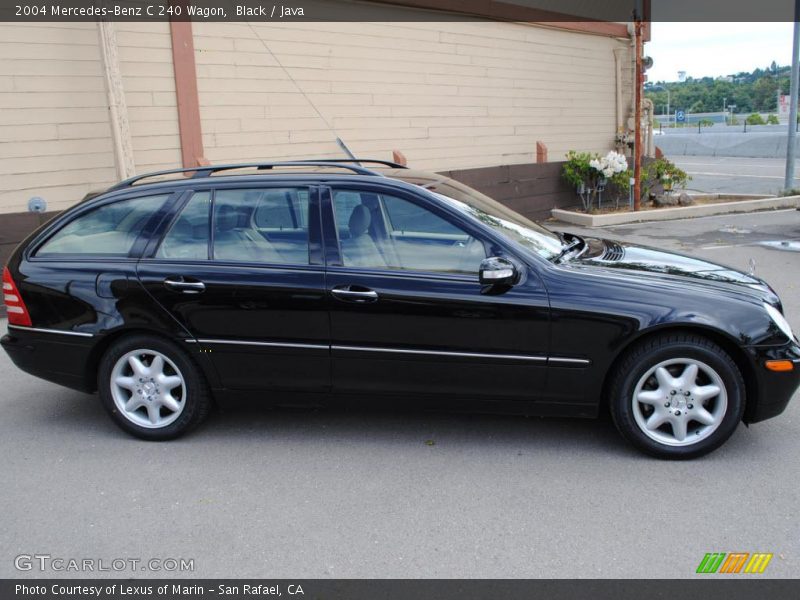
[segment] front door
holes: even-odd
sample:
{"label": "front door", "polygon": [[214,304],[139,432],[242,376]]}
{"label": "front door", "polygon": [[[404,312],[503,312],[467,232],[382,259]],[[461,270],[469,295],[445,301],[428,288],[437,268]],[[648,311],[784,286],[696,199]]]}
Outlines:
{"label": "front door", "polygon": [[137,265],[140,281],[153,298],[184,326],[192,340],[208,352],[218,372],[223,387],[231,389],[278,389],[325,392],[330,386],[329,326],[320,243],[318,189],[301,186],[267,186],[249,187],[221,186],[213,190],[199,190],[188,197],[158,246]]}
{"label": "front door", "polygon": [[333,187],[322,199],[328,266],[327,289],[330,296],[333,379],[335,392],[421,394],[483,400],[536,400],[544,388],[547,364],[549,311],[546,292],[534,272],[524,272],[520,283],[501,295],[482,295],[477,273],[481,260],[498,249],[464,225],[455,223],[451,216],[422,197],[399,192],[388,195],[376,187]]}

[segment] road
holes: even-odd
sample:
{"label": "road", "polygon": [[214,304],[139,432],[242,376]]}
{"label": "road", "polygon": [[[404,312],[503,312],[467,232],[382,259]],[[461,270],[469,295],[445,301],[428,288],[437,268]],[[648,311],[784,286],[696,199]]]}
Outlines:
{"label": "road", "polygon": [[[668,156],[676,165],[693,177],[687,186],[689,190],[707,192],[757,194],[775,195],[784,188],[785,163],[784,159],[710,156]],[[800,161],[797,162],[794,188],[800,188]]]}
{"label": "road", "polygon": [[[0,450],[4,488],[1,496],[0,577],[43,576],[14,570],[14,556],[41,553],[67,558],[194,558],[194,577],[443,577],[615,577],[690,578],[706,552],[759,551],[776,554],[764,576],[795,577],[800,573],[800,488],[800,397],[780,417],[748,428],[741,426],[726,446],[702,460],[668,463],[643,456],[621,441],[609,420],[592,421],[407,413],[265,410],[255,401],[217,415],[193,434],[171,443],[145,443],[124,435],[109,421],[95,397],[64,389],[20,373],[0,352]],[[763,241],[800,239],[800,211],[785,211],[616,227],[592,233],[673,248],[747,268],[749,258],[782,295],[794,327],[800,327],[800,255],[753,244]],[[101,576],[170,575],[124,571]],[[81,574],[46,572],[48,576]]]}

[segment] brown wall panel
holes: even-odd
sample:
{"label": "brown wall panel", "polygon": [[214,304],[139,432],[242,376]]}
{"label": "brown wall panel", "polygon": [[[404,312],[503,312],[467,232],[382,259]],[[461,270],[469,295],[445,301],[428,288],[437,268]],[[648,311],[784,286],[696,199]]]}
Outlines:
{"label": "brown wall panel", "polygon": [[561,177],[563,162],[552,162],[548,163],[534,163],[449,171],[444,174],[474,188],[506,205],[527,217],[536,220],[543,220],[549,218],[551,209],[556,207],[560,208],[576,206],[579,202],[575,192]]}

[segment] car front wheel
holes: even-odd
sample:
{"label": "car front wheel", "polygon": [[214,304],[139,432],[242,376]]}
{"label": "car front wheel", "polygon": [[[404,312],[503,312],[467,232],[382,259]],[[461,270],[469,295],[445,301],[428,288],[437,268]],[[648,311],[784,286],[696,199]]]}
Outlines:
{"label": "car front wheel", "polygon": [[659,458],[680,459],[694,458],[709,453],[724,443],[732,434],[741,420],[744,409],[744,382],[736,364],[722,348],[704,337],[690,334],[675,334],[653,338],[631,350],[619,364],[610,387],[610,404],[613,421],[623,436],[643,451]]}
{"label": "car front wheel", "polygon": [[125,431],[143,439],[152,440],[167,440],[180,436],[201,422],[208,414],[210,407],[210,398],[207,386],[197,366],[183,351],[172,343],[156,337],[138,335],[122,339],[111,346],[102,358],[98,372],[98,387],[101,401],[115,422]]}

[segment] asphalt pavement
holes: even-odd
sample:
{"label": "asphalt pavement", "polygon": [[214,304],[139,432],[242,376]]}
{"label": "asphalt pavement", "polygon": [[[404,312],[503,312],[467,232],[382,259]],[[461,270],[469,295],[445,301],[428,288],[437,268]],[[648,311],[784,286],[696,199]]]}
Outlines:
{"label": "asphalt pavement", "polygon": [[[369,411],[266,410],[254,401],[215,415],[195,433],[171,443],[146,443],[127,436],[113,425],[96,398],[41,381],[19,371],[0,352],[0,452],[4,485],[0,500],[0,577],[86,576],[82,573],[15,569],[15,556],[36,554],[79,559],[193,559],[194,572],[132,571],[94,573],[100,576],[133,577],[152,576],[317,578],[464,577],[520,578],[585,577],[690,578],[706,552],[774,552],[764,577],[797,577],[800,572],[800,397],[779,418],[738,430],[726,445],[708,457],[690,462],[667,462],[645,457],[623,442],[608,418],[597,421]],[[800,253],[778,249],[782,241],[800,240],[800,211],[785,211],[606,228],[592,234],[647,243],[722,261],[745,270],[753,257],[758,272],[780,292],[793,325],[800,328]]]}
{"label": "asphalt pavement", "polygon": [[[785,159],[712,156],[668,156],[676,165],[687,172],[693,178],[687,185],[688,190],[712,193],[731,193],[776,195],[784,188],[785,172]],[[800,160],[795,169],[794,188],[800,188]]]}

